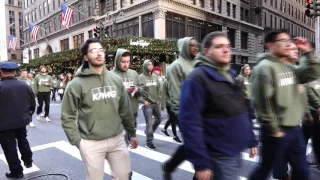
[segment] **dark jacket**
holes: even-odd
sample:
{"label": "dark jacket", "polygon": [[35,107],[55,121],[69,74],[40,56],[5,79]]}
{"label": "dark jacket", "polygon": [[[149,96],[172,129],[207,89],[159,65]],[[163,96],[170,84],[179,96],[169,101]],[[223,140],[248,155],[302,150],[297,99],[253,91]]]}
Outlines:
{"label": "dark jacket", "polygon": [[34,94],[31,88],[26,82],[20,81],[14,77],[8,77],[1,80],[0,85],[0,131],[15,129],[19,128],[24,127],[30,123],[32,119],[32,114],[34,113],[36,105],[35,98]]}
{"label": "dark jacket", "polygon": [[244,149],[251,147],[255,147],[258,143],[252,130],[252,126],[248,116],[242,84],[236,78],[236,73],[232,70],[226,71],[230,76],[230,81],[225,77],[221,76],[213,66],[203,63],[197,65],[184,82],[181,93],[180,102],[179,126],[184,138],[186,157],[194,166],[196,170],[203,170],[211,167],[211,157],[230,157],[239,155]]}

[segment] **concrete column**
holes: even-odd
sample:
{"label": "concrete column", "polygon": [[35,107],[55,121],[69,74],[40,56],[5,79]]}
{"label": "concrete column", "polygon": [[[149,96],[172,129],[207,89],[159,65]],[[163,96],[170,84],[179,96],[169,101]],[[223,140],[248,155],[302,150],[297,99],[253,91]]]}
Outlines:
{"label": "concrete column", "polygon": [[165,16],[166,10],[159,8],[153,11],[154,15],[154,38],[157,39],[164,39],[166,38],[165,29],[166,29],[165,26],[166,24],[165,20]]}
{"label": "concrete column", "polygon": [[139,19],[139,37],[142,37],[142,18],[140,14]]}

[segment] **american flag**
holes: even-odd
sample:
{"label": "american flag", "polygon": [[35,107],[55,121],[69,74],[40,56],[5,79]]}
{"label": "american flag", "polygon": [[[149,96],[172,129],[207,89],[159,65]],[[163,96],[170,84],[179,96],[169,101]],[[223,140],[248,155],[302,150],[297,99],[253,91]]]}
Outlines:
{"label": "american flag", "polygon": [[36,43],[37,41],[37,40],[39,28],[40,27],[29,24],[29,29],[31,32],[31,36]]}
{"label": "american flag", "polygon": [[74,10],[73,10],[67,6],[63,4],[61,4],[61,9],[62,13],[61,14],[61,18],[60,20],[62,25],[65,26],[66,26],[67,29],[69,29],[72,18],[72,16],[74,12]]}
{"label": "american flag", "polygon": [[16,49],[17,41],[17,40],[14,36],[10,35],[8,35],[9,42],[7,43],[9,44],[8,47],[14,50]]}

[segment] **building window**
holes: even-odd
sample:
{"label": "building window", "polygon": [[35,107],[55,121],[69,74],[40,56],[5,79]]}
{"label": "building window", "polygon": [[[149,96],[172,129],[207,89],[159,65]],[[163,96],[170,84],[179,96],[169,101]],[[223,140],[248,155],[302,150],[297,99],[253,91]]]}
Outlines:
{"label": "building window", "polygon": [[43,4],[43,13],[45,16],[47,7],[47,2],[45,1]]}
{"label": "building window", "polygon": [[212,11],[215,11],[215,1],[217,0],[210,0],[210,6]]}
{"label": "building window", "polygon": [[78,12],[79,21],[81,21],[83,19],[83,15],[79,12],[82,12],[83,11],[82,6],[83,5],[79,5],[78,8],[79,11]]}
{"label": "building window", "polygon": [[93,31],[91,30],[89,31],[88,32],[88,37],[91,38],[93,37]]}
{"label": "building window", "polygon": [[9,10],[9,22],[11,26],[10,27],[10,35],[16,36],[15,28],[15,24],[13,24],[15,21],[15,16],[14,11]]}
{"label": "building window", "polygon": [[279,26],[280,24],[280,28],[284,28],[282,26],[282,19],[278,20],[280,21],[279,24],[280,22]]}
{"label": "building window", "polygon": [[288,14],[291,15],[291,6],[292,5],[288,4]]}
{"label": "building window", "polygon": [[113,0],[113,11],[116,11],[117,9],[117,0]]}
{"label": "building window", "polygon": [[73,36],[73,42],[74,48],[79,48],[84,42],[84,34],[83,33],[75,36]]}
{"label": "building window", "polygon": [[135,4],[136,0],[130,0],[132,5],[134,2]]}
{"label": "building window", "polygon": [[39,48],[35,48],[37,49],[34,49],[34,58],[39,58],[40,57],[39,54]]}
{"label": "building window", "polygon": [[241,64],[248,64],[248,56],[241,56]]}
{"label": "building window", "polygon": [[11,54],[11,60],[16,60],[17,58],[16,54]]}
{"label": "building window", "polygon": [[20,1],[18,1],[18,7],[22,7],[22,2]]}
{"label": "building window", "polygon": [[191,4],[196,5],[196,0],[191,0]]}
{"label": "building window", "polygon": [[142,36],[145,37],[149,37],[153,38],[154,36],[154,28],[153,15],[151,12],[150,14],[144,15],[142,17]]}
{"label": "building window", "polygon": [[270,5],[273,6],[273,0],[270,0]]}
{"label": "building window", "polygon": [[19,26],[22,26],[23,24],[23,12],[19,12]]}
{"label": "building window", "polygon": [[298,14],[297,8],[295,8],[295,19],[299,19],[298,18],[297,12]]}
{"label": "building window", "polygon": [[235,48],[235,40],[236,30],[228,27],[227,30],[227,34],[230,41],[230,46],[233,48]]}
{"label": "building window", "polygon": [[244,8],[241,8],[240,11],[240,20],[243,21],[249,22],[249,10]]}
{"label": "building window", "polygon": [[51,12],[50,11],[50,8],[51,0],[47,0],[47,13]]}
{"label": "building window", "polygon": [[279,8],[278,7],[277,4],[277,0],[275,0],[274,4],[275,2],[275,9]]}
{"label": "building window", "polygon": [[273,17],[274,16],[270,15],[270,27],[273,28]]}
{"label": "building window", "polygon": [[222,13],[222,0],[217,0],[218,13]]}
{"label": "building window", "polygon": [[56,17],[54,17],[53,22],[53,30],[56,31]]}
{"label": "building window", "polygon": [[277,28],[277,17],[275,15],[274,19],[275,17],[275,23],[274,28]]}
{"label": "building window", "polygon": [[60,45],[61,51],[69,50],[69,38],[65,39],[60,41]]}
{"label": "building window", "polygon": [[267,27],[267,14],[268,13],[264,12],[264,26]]}
{"label": "building window", "polygon": [[294,16],[293,9],[293,4],[291,7],[291,12],[292,18]]}
{"label": "building window", "polygon": [[49,27],[48,30],[49,28],[49,33],[51,33],[52,28],[51,30],[52,26],[52,21],[50,19],[49,23]]}
{"label": "building window", "polygon": [[55,0],[53,0],[52,5],[53,3],[53,9],[55,9]]}
{"label": "building window", "polygon": [[286,2],[284,0],[283,11],[285,14],[286,12]]}
{"label": "building window", "polygon": [[226,2],[227,8],[227,16],[231,17],[229,16],[231,16],[231,11],[230,2]]}
{"label": "building window", "polygon": [[248,49],[248,33],[246,32],[241,31],[241,49]]}
{"label": "building window", "polygon": [[[116,34],[117,32],[116,36],[139,36],[139,19],[137,18],[135,18],[133,19],[119,23],[115,26],[117,26],[116,30],[117,30]],[[109,33],[111,33],[110,31]],[[92,35],[91,36],[92,38]]]}
{"label": "building window", "polygon": [[233,18],[236,18],[236,6],[237,5],[233,4]]}
{"label": "building window", "polygon": [[166,38],[182,38],[186,36],[185,27],[185,22],[186,18],[183,16],[176,14],[167,12],[166,15]]}
{"label": "building window", "polygon": [[41,13],[42,7],[43,6],[39,5],[39,18],[41,18]]}
{"label": "building window", "polygon": [[200,6],[200,7],[204,8],[204,0],[199,0]]}
{"label": "building window", "polygon": [[14,0],[9,0],[9,5],[14,5]]}
{"label": "building window", "polygon": [[91,9],[92,11],[91,4],[91,3],[89,3],[88,10],[88,15],[90,18],[92,14]]}
{"label": "building window", "polygon": [[190,18],[188,18],[188,32],[187,36],[192,37],[194,37],[198,42],[202,42],[201,41],[205,35],[205,26],[204,21]]}

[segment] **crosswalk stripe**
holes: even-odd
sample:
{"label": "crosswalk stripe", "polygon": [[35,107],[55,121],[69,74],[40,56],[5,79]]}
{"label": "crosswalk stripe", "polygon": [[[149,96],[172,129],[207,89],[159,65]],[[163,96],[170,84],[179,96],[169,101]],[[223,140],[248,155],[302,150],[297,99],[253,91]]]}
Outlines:
{"label": "crosswalk stripe", "polygon": [[[33,163],[31,168],[27,168],[24,166],[24,162],[22,161],[21,160],[21,165],[23,168],[23,174],[27,174],[35,172],[40,170],[35,164],[34,165]],[[0,160],[1,160],[7,165],[8,165],[7,161],[4,155],[5,154],[1,154],[0,156]],[[18,151],[19,159],[21,159],[21,155]]]}
{"label": "crosswalk stripe", "polygon": [[[163,124],[159,124],[158,128],[163,129],[164,129],[165,125]],[[139,123],[138,127],[144,127],[147,125],[144,123],[140,124]],[[255,134],[255,135],[259,135],[260,134],[259,131],[255,130],[253,130]],[[170,130],[172,130],[171,124],[168,128]],[[181,130],[177,127],[176,130],[179,131]]]}
{"label": "crosswalk stripe", "polygon": [[[64,141],[59,141],[61,142],[57,142],[54,147],[55,147],[60,150],[82,161],[82,159],[79,151],[76,147],[69,144],[68,142]],[[131,177],[135,180],[151,180],[151,179],[143,175],[133,171],[133,176]],[[109,163],[105,160],[104,168],[104,172],[107,174],[111,175],[111,171]]]}

